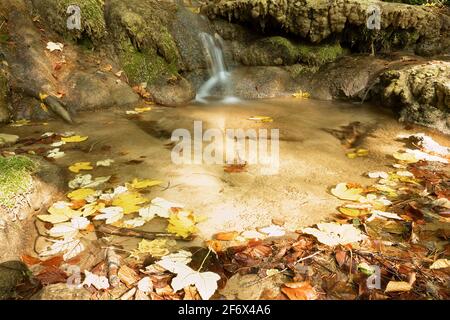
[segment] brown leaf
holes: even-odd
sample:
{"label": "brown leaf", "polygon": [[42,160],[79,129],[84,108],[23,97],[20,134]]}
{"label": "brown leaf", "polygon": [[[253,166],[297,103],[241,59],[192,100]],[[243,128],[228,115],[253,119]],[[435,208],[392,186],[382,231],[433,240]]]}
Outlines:
{"label": "brown leaf", "polygon": [[214,238],[215,240],[226,241],[230,241],[235,239],[239,234],[238,232],[221,232],[216,234],[215,233]]}
{"label": "brown leaf", "polygon": [[118,276],[121,281],[128,286],[130,286],[137,282],[140,279],[136,272],[128,266],[124,265],[125,266],[121,266],[118,272]]}
{"label": "brown leaf", "polygon": [[66,282],[66,281],[68,277],[66,273],[58,268],[54,266],[51,266],[47,267],[39,273],[36,277],[43,285],[47,285],[51,284],[60,283]]}
{"label": "brown leaf", "polygon": [[346,251],[337,249],[339,250],[336,250],[335,255],[336,260],[340,268],[345,263],[346,257]]}
{"label": "brown leaf", "polygon": [[285,283],[281,290],[290,300],[315,300],[319,297],[315,289],[311,286],[309,282],[305,281],[306,282],[301,282]]}
{"label": "brown leaf", "polygon": [[21,256],[21,260],[26,264],[29,266],[32,266],[41,263],[41,260],[39,258],[33,257],[25,254]]}
{"label": "brown leaf", "polygon": [[248,171],[246,169],[247,164],[245,163],[243,164],[231,164],[224,166],[224,171],[228,173],[240,173]]}
{"label": "brown leaf", "polygon": [[59,267],[63,261],[63,256],[56,256],[54,257],[53,257],[41,262],[42,267],[43,266],[50,267]]}

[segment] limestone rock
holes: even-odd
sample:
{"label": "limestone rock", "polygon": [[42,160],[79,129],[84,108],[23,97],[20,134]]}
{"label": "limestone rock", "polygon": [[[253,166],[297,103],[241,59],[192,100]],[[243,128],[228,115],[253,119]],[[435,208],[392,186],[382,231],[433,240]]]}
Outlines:
{"label": "limestone rock", "polygon": [[15,135],[0,133],[0,147],[7,146],[14,144],[18,141],[19,137],[20,136]]}
{"label": "limestone rock", "polygon": [[[282,29],[291,34],[299,36],[317,44],[330,37],[340,37],[351,46],[369,48],[372,44],[380,50],[385,44],[391,44],[397,48],[402,48],[412,46],[418,52],[424,54],[434,54],[448,50],[450,43],[449,39],[450,27],[450,15],[447,9],[440,9],[421,6],[416,6],[378,1],[356,0],[337,0],[333,1],[325,0],[288,0],[284,1],[272,0],[209,0],[201,10],[212,19],[220,18],[256,26],[264,32],[265,30]],[[381,31],[370,30],[366,27],[368,18],[373,13],[372,6],[377,6],[381,13]]]}

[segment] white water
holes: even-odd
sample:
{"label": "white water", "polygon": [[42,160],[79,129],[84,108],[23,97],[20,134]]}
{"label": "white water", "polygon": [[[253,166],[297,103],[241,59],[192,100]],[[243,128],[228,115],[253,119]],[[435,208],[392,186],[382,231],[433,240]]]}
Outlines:
{"label": "white water", "polygon": [[200,87],[196,96],[196,100],[202,103],[206,103],[208,98],[214,97],[212,91],[215,88],[220,87],[223,93],[222,100],[223,103],[235,103],[239,101],[239,99],[232,95],[232,85],[230,73],[228,71],[225,64],[222,48],[223,44],[223,40],[217,35],[214,37],[207,33],[201,32],[199,36],[203,45],[206,59],[208,63],[208,69],[211,77]]}

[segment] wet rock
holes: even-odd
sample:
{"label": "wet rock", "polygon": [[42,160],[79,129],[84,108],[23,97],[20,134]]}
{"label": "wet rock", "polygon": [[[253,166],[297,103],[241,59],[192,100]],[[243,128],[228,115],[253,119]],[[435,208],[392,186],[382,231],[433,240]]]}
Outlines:
{"label": "wet rock", "polygon": [[[318,43],[328,38],[343,36],[343,40],[356,47],[369,49],[373,45],[380,48],[386,43],[392,43],[401,48],[410,46],[416,49],[427,47],[427,51],[443,51],[448,50],[449,41],[444,42],[440,39],[448,39],[450,30],[450,15],[447,9],[443,9],[420,6],[414,6],[378,1],[338,0],[334,1],[322,0],[317,1],[301,0],[294,1],[260,0],[238,0],[234,1],[222,0],[209,0],[202,10],[212,19],[219,17],[228,20],[252,25],[263,31],[277,29],[282,29],[293,35],[297,35],[314,43]],[[369,6],[377,5],[381,13],[381,28],[379,32],[368,30],[366,26],[368,16],[371,12]]]}
{"label": "wet rock", "polygon": [[139,96],[133,91],[129,85],[110,74],[99,71],[89,73],[85,72],[76,72],[67,79],[68,86],[73,88],[64,99],[64,101],[69,108],[74,111],[87,110],[93,110],[103,108],[108,108],[118,106],[126,106],[136,104],[139,100]]}
{"label": "wet rock", "polygon": [[446,134],[450,134],[450,62],[440,61],[431,61],[427,63],[411,66],[406,66],[398,70],[390,70],[383,73],[380,78],[381,94],[382,102],[386,105],[391,107],[400,114],[400,120],[415,123],[436,129]]}
{"label": "wet rock", "polygon": [[310,45],[293,41],[280,36],[264,38],[255,41],[242,52],[237,54],[238,58],[244,65],[251,66],[263,66],[286,65],[292,65],[300,62],[308,65],[319,66],[337,59],[344,51],[339,44]]}
{"label": "wet rock", "polygon": [[386,69],[386,59],[375,57],[360,55],[362,56],[349,56],[343,57],[329,64],[325,65],[321,68],[309,79],[305,78],[303,83],[308,82],[309,90],[314,98],[325,100],[342,99],[363,99],[367,90],[375,80],[378,74]]}
{"label": "wet rock", "polygon": [[187,80],[180,77],[179,79],[162,84],[158,84],[152,85],[149,88],[155,102],[162,105],[175,107],[178,106],[183,105],[195,98],[195,92],[194,88],[191,83]]}
{"label": "wet rock", "polygon": [[70,286],[65,283],[59,283],[57,284],[53,284],[46,286],[38,293],[31,297],[31,300],[89,300],[91,296],[91,293],[83,287],[79,288],[74,286]]}
{"label": "wet rock", "polygon": [[15,135],[0,133],[0,147],[2,147],[12,145],[16,143],[19,138],[19,136]]}
{"label": "wet rock", "polygon": [[271,98],[279,96],[287,95],[296,91],[298,84],[291,76],[289,72],[280,67],[242,67],[236,69],[232,72],[233,86],[233,91],[237,97],[248,99],[265,98]]}
{"label": "wet rock", "polygon": [[7,80],[6,76],[0,68],[0,123],[8,122],[10,117],[9,102],[9,89]]}
{"label": "wet rock", "polygon": [[0,263],[0,300],[11,299],[15,297],[15,291],[17,286],[23,282],[28,278],[29,271],[26,265],[19,261],[9,261]]}

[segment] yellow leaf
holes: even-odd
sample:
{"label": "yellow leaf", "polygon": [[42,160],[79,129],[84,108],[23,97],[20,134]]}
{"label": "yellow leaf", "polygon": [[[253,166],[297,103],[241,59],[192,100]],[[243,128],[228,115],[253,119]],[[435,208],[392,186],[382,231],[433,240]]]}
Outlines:
{"label": "yellow leaf", "polygon": [[430,269],[439,269],[450,268],[450,260],[448,259],[437,259],[430,267]]}
{"label": "yellow leaf", "polygon": [[79,162],[74,164],[68,167],[71,172],[78,173],[82,170],[92,170],[93,168],[90,162]]}
{"label": "yellow leaf", "polygon": [[352,152],[348,153],[345,155],[350,159],[354,159],[358,157],[358,155],[356,153]]}
{"label": "yellow leaf", "polygon": [[173,210],[169,218],[169,224],[167,228],[167,232],[173,233],[184,238],[186,238],[197,231],[196,224],[196,218],[192,211],[184,210]]}
{"label": "yellow leaf", "polygon": [[42,110],[48,113],[48,109],[46,105],[44,103],[40,103],[40,106]]}
{"label": "yellow leaf", "polygon": [[156,180],[152,180],[148,179],[140,180],[136,178],[133,181],[131,184],[132,187],[136,189],[141,189],[150,187],[158,185],[162,183],[162,181]]}
{"label": "yellow leaf", "polygon": [[346,216],[351,217],[357,217],[367,215],[369,212],[367,210],[355,208],[343,207],[339,207],[338,209],[340,213],[341,213]]}
{"label": "yellow leaf", "polygon": [[39,97],[41,101],[43,101],[50,95],[43,93],[39,93]]}
{"label": "yellow leaf", "polygon": [[69,204],[67,203],[63,203],[59,202],[54,204],[48,209],[49,215],[39,215],[37,216],[41,221],[48,222],[55,224],[64,222],[68,221],[74,217],[77,217],[81,216],[81,213],[75,210],[71,209]]}
{"label": "yellow leaf", "polygon": [[148,112],[146,111],[150,111],[153,109],[150,107],[136,107],[134,110],[139,113]]}
{"label": "yellow leaf", "polygon": [[273,119],[271,117],[267,116],[253,116],[249,118],[248,119],[248,120],[252,120],[260,122],[273,122]]}
{"label": "yellow leaf", "polygon": [[402,281],[390,281],[387,285],[386,289],[385,290],[386,293],[391,292],[406,292],[411,290],[412,288],[412,287],[409,283]]}
{"label": "yellow leaf", "polygon": [[71,143],[80,142],[86,141],[88,138],[88,136],[82,136],[76,135],[74,136],[66,137],[62,137],[61,140],[67,143]]}
{"label": "yellow leaf", "polygon": [[122,208],[124,214],[128,214],[133,213],[138,211],[142,208],[139,205],[144,203],[148,201],[148,200],[144,198],[138,193],[125,192],[120,194],[114,198],[112,204],[113,206],[117,206]]}
{"label": "yellow leaf", "polygon": [[292,93],[292,97],[297,98],[301,98],[306,99],[310,98],[310,93],[301,91],[300,91],[298,92],[297,92],[293,94]]}
{"label": "yellow leaf", "polygon": [[95,194],[95,190],[87,188],[81,188],[83,189],[78,189],[71,192],[66,196],[72,200],[84,200],[91,195]]}
{"label": "yellow leaf", "polygon": [[418,158],[417,160],[414,154],[406,153],[399,153],[397,152],[393,154],[393,157],[398,160],[408,163],[414,163],[418,162]]}
{"label": "yellow leaf", "polygon": [[361,194],[364,190],[361,188],[347,188],[347,184],[345,183],[339,183],[335,188],[331,189],[331,193],[335,196],[340,199],[345,200],[357,201],[362,197]]}
{"label": "yellow leaf", "polygon": [[139,259],[141,254],[149,254],[155,257],[162,257],[167,255],[175,248],[177,244],[175,240],[165,239],[156,239],[151,241],[143,239],[138,245],[138,249],[134,250],[130,256]]}

